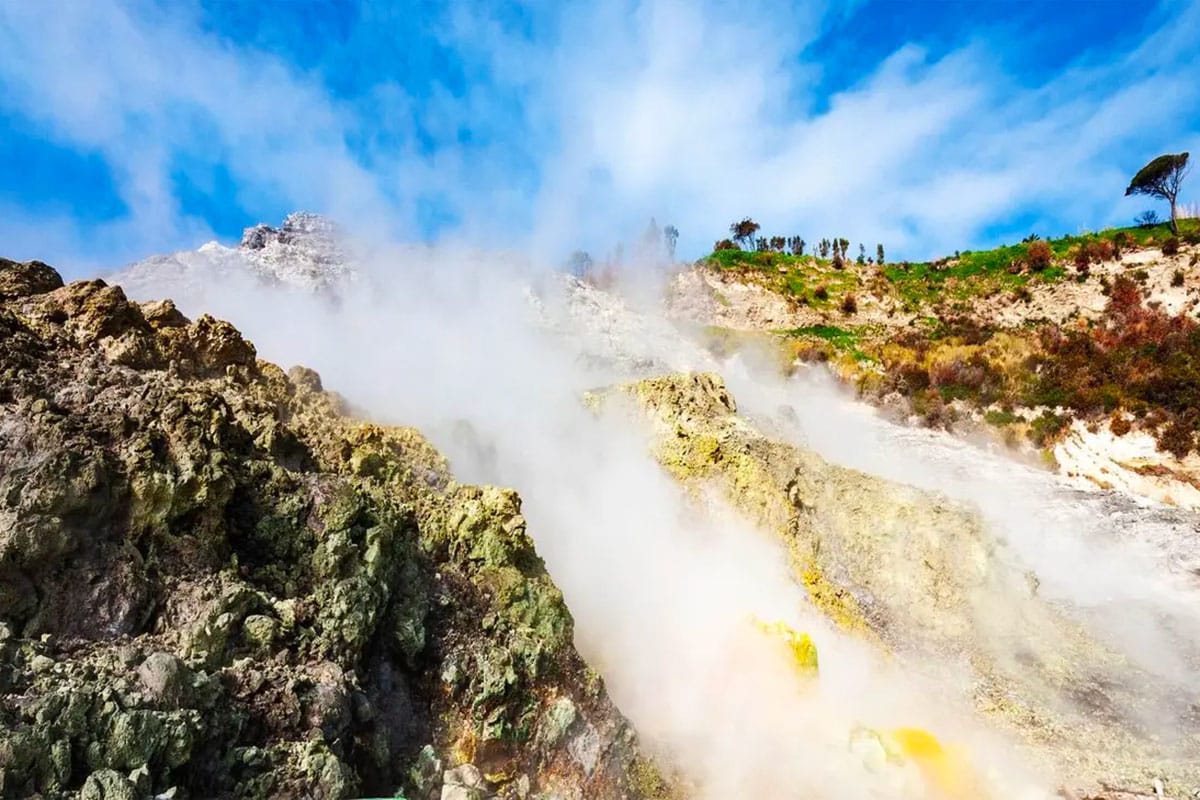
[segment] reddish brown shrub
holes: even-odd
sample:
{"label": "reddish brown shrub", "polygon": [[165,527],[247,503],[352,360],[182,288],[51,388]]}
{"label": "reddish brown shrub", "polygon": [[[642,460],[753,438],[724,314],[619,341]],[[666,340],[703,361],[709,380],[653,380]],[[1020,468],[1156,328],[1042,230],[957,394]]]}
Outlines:
{"label": "reddish brown shrub", "polygon": [[1180,243],[1178,237],[1170,236],[1162,244],[1161,249],[1164,256],[1169,256],[1177,254],[1179,250]]}
{"label": "reddish brown shrub", "polygon": [[1088,242],[1085,249],[1090,260],[1095,263],[1099,263],[1113,259],[1116,253],[1116,249],[1112,241],[1107,240],[1102,239]]}
{"label": "reddish brown shrub", "polygon": [[1166,425],[1156,432],[1156,441],[1159,449],[1172,454],[1177,458],[1182,459],[1195,447],[1196,433],[1196,427],[1194,422],[1188,415],[1171,419]]}
{"label": "reddish brown shrub", "polygon": [[1073,262],[1077,270],[1081,273],[1087,273],[1091,262],[1088,247],[1081,246],[1074,251],[1073,258]]}
{"label": "reddish brown shrub", "polygon": [[1040,271],[1045,269],[1051,265],[1053,254],[1051,249],[1048,243],[1042,240],[1036,240],[1028,245],[1026,256],[1026,261],[1030,269],[1034,271]]}
{"label": "reddish brown shrub", "polygon": [[824,284],[819,284],[814,290],[814,295],[817,299],[824,300],[828,300],[828,290]]}
{"label": "reddish brown shrub", "polygon": [[856,313],[858,309],[856,297],[853,293],[848,293],[843,299],[841,303],[841,310],[848,315]]}
{"label": "reddish brown shrub", "polygon": [[1129,433],[1132,428],[1132,423],[1121,414],[1114,414],[1110,420],[1110,429],[1115,436],[1120,437]]}

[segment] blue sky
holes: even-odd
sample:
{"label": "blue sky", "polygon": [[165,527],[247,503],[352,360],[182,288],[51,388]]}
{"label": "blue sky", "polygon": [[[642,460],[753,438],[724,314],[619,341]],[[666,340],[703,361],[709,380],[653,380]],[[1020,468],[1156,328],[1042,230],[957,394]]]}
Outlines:
{"label": "blue sky", "polygon": [[770,232],[884,243],[892,257],[918,258],[1019,238],[1032,231],[1053,235],[1126,222],[1149,203],[1121,196],[1129,174],[1159,152],[1200,149],[1200,4],[1116,2],[864,2],[827,4],[662,2],[516,3],[150,2],[15,0],[0,11],[0,255],[51,261],[76,276],[156,252],[193,248],[210,239],[237,240],[243,227],[302,208],[328,213],[353,229],[402,240],[450,239],[529,250],[552,261],[579,245],[599,256],[640,231],[650,216],[679,227],[682,256],[705,253],[733,218],[752,214]]}

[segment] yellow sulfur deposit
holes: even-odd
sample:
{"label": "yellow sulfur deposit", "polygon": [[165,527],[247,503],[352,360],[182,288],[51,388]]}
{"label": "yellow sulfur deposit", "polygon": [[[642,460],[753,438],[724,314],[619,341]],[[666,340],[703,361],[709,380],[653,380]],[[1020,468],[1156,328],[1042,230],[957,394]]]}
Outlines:
{"label": "yellow sulfur deposit", "polygon": [[797,672],[806,676],[815,676],[818,672],[818,657],[816,648],[808,634],[797,631],[782,621],[778,621],[769,623],[755,618],[754,624],[760,630],[782,641],[788,647],[792,657],[794,667]]}
{"label": "yellow sulfur deposit", "polygon": [[[852,742],[857,739],[860,746],[865,738],[874,744],[863,751],[864,763],[871,769],[878,769],[889,763],[902,765],[911,764],[919,772],[922,782],[944,800],[969,800],[978,796],[975,774],[967,754],[959,747],[943,745],[935,735],[925,729],[913,727],[901,727],[882,732],[872,728],[860,728],[852,738]],[[806,678],[816,676],[818,672],[818,656],[816,647],[809,634],[797,631],[783,621],[767,622],[754,617],[753,623],[759,630],[783,642],[789,649],[795,671]]]}
{"label": "yellow sulfur deposit", "polygon": [[[852,744],[858,739],[857,750],[864,755],[864,763],[875,771],[887,763],[898,765],[910,764],[917,769],[924,784],[936,792],[936,797],[946,800],[972,800],[979,797],[978,784],[967,754],[959,747],[943,745],[935,735],[921,728],[901,727],[886,732],[868,728],[859,729],[856,736],[852,735]],[[877,751],[862,747],[863,739],[876,742]]]}

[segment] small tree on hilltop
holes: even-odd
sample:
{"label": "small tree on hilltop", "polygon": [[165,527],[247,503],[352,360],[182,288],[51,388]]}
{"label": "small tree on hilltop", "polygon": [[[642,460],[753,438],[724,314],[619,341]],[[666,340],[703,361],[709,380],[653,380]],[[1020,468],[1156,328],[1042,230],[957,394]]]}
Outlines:
{"label": "small tree on hilltop", "polygon": [[761,252],[766,252],[768,249],[768,241],[766,237],[758,237],[756,241],[756,251]]}
{"label": "small tree on hilltop", "polygon": [[568,268],[571,273],[578,277],[583,277],[587,276],[592,272],[594,264],[593,260],[587,251],[577,250],[572,253],[568,259]]}
{"label": "small tree on hilltop", "polygon": [[881,243],[877,245],[877,256],[876,261],[880,266],[884,265],[885,261],[885,254],[884,247]]}
{"label": "small tree on hilltop", "polygon": [[748,217],[730,225],[731,238],[748,249],[754,244],[754,239],[761,226]]}
{"label": "small tree on hilltop", "polygon": [[866,261],[866,254],[865,247],[860,241],[860,252],[857,258],[857,263],[860,265],[864,265]]}
{"label": "small tree on hilltop", "polygon": [[664,227],[662,232],[669,259],[673,262],[675,258],[676,246],[679,235],[678,229],[673,225],[668,225]]}
{"label": "small tree on hilltop", "polygon": [[1178,234],[1176,214],[1176,206],[1179,189],[1183,179],[1191,169],[1188,164],[1189,152],[1185,152],[1178,154],[1164,154],[1152,160],[1135,175],[1125,192],[1126,196],[1137,194],[1159,197],[1168,201],[1170,206],[1170,224],[1173,233]]}

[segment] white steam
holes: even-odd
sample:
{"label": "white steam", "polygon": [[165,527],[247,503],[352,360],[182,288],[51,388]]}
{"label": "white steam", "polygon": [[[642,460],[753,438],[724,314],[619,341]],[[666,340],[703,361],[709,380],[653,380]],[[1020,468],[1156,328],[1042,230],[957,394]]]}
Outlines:
{"label": "white steam", "polygon": [[[376,268],[332,305],[301,293],[250,285],[200,288],[202,295],[174,297],[186,313],[206,311],[234,320],[266,359],[315,367],[326,384],[378,421],[418,426],[448,454],[459,478],[512,485],[521,492],[530,532],[575,617],[577,646],[604,677],[613,697],[649,746],[680,767],[707,800],[741,797],[914,797],[896,775],[871,773],[847,745],[854,727],[921,726],[969,746],[981,771],[1003,777],[1009,794],[1029,783],[1011,750],[969,721],[966,680],[931,686],[897,663],[884,663],[868,645],[838,634],[810,604],[787,570],[787,558],[773,539],[747,525],[715,499],[704,514],[650,457],[641,423],[617,409],[598,419],[580,403],[583,391],[627,377],[628,364],[603,358],[621,350],[620,336],[637,349],[634,362],[678,369],[711,367],[711,360],[656,323],[622,332],[623,319],[609,318],[609,330],[545,329],[547,317],[567,326],[572,314],[552,280],[539,279],[515,262],[424,250],[375,256]],[[786,649],[751,626],[752,618],[785,621],[813,636],[821,656],[821,680],[807,684],[794,673]],[[542,285],[539,299],[531,303],[530,283]],[[601,314],[585,304],[575,314]],[[171,286],[150,293],[172,295]]]}

